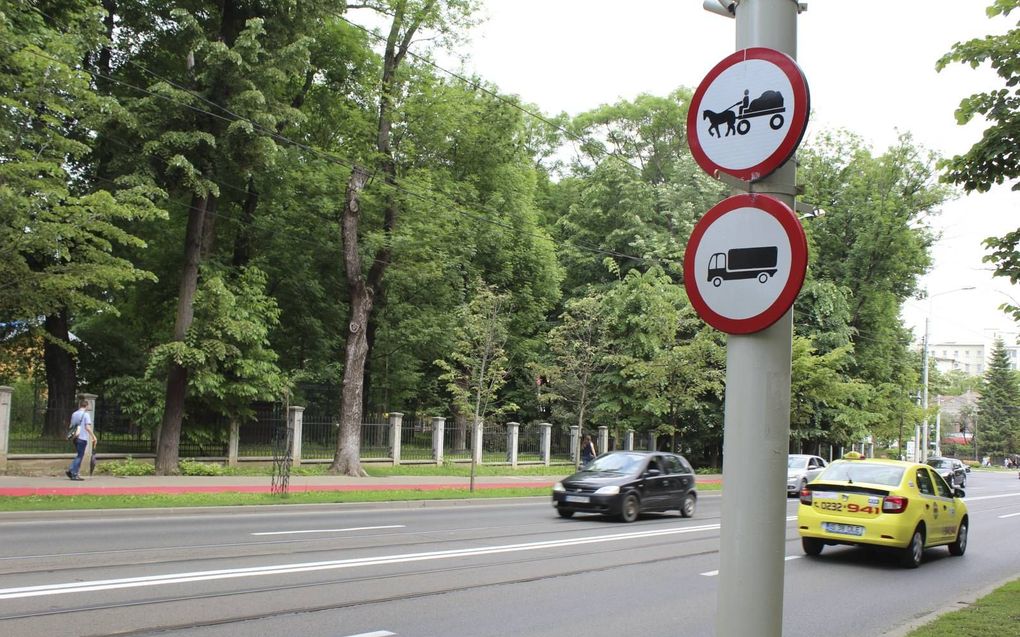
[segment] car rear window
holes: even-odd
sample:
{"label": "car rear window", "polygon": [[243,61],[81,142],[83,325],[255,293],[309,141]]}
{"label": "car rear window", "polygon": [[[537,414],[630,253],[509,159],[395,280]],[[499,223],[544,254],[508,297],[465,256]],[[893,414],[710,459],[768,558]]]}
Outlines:
{"label": "car rear window", "polygon": [[821,480],[857,482],[878,484],[888,486],[898,486],[902,480],[904,469],[901,467],[848,461],[831,464],[820,476]]}

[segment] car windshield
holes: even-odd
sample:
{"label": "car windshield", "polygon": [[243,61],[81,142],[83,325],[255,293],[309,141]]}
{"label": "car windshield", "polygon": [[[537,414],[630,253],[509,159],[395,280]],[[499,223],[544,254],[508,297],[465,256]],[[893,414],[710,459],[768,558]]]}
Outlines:
{"label": "car windshield", "polygon": [[822,474],[820,479],[826,481],[843,481],[879,484],[889,486],[896,486],[900,484],[905,469],[897,466],[848,461],[834,463]]}
{"label": "car windshield", "polygon": [[596,472],[635,473],[638,469],[646,456],[640,454],[618,453],[610,453],[597,458],[585,468],[585,471]]}
{"label": "car windshield", "polygon": [[804,467],[807,461],[807,458],[802,456],[788,456],[788,469],[799,469]]}
{"label": "car windshield", "polygon": [[927,463],[931,466],[939,468],[949,468],[953,465],[949,461],[941,459],[930,459]]}

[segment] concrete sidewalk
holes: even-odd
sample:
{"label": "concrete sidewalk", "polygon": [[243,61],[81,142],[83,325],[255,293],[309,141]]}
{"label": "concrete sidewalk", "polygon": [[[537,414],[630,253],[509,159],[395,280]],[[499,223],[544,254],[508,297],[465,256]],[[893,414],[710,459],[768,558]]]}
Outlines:
{"label": "concrete sidewalk", "polygon": [[[271,476],[146,476],[120,477],[98,474],[79,481],[72,481],[62,476],[0,476],[0,496],[65,495],[104,495],[214,493],[222,492],[267,493],[271,492]],[[292,475],[289,480],[289,492],[294,493],[317,491],[365,491],[407,489],[425,491],[469,487],[470,478],[457,476],[401,476],[360,478],[343,476],[300,476]],[[550,487],[563,476],[492,476],[476,477],[475,489],[502,489],[520,487]]]}
{"label": "concrete sidewalk", "polygon": [[[81,481],[72,481],[62,476],[0,476],[0,496],[71,495],[131,495],[234,492],[251,493],[271,493],[271,476],[148,476],[118,477],[99,473]],[[406,489],[422,491],[469,488],[469,477],[451,476],[425,476],[355,477],[324,475],[313,476],[295,475],[289,478],[289,492],[294,493],[320,491],[373,491]],[[475,489],[503,489],[519,487],[549,488],[566,474],[545,476],[476,476]],[[720,475],[698,475],[698,484],[720,483]]]}

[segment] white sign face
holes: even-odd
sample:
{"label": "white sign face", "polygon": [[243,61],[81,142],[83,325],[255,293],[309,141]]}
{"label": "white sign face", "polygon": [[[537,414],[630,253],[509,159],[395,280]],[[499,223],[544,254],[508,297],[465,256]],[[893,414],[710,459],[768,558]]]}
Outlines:
{"label": "white sign face", "polygon": [[762,60],[752,59],[726,68],[706,90],[702,100],[701,115],[697,119],[698,138],[705,155],[714,163],[741,172],[760,164],[776,152],[789,130],[790,124],[787,113],[787,104],[793,94],[793,88],[788,78],[776,65]]}
{"label": "white sign face", "polygon": [[798,294],[806,273],[807,249],[803,229],[790,208],[778,200],[764,195],[738,195],[727,199],[711,209],[694,227],[684,260],[684,284],[692,304],[700,316],[716,329],[733,334],[745,334],[765,329],[781,317],[790,307]]}
{"label": "white sign face", "polygon": [[795,151],[806,129],[809,105],[807,84],[796,62],[785,54],[766,48],[751,48],[734,53],[715,66],[701,83],[691,100],[687,122],[688,141],[693,155],[699,165],[711,175],[720,171],[748,181],[762,179],[783,164]]}
{"label": "white sign face", "polygon": [[782,226],[773,216],[758,208],[740,207],[722,217],[706,230],[695,256],[694,266],[696,276],[700,279],[699,290],[706,304],[719,315],[734,320],[748,319],[764,312],[777,300],[784,287],[792,261],[790,242]]}

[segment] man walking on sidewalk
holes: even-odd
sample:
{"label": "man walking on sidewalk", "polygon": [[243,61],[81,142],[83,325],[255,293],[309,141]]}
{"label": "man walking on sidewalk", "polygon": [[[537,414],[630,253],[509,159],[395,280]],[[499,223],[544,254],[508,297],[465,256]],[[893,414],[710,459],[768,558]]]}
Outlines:
{"label": "man walking on sidewalk", "polygon": [[72,480],[83,480],[78,473],[90,441],[95,446],[96,439],[88,409],[89,404],[87,400],[80,400],[79,409],[71,415],[70,428],[77,433],[73,438],[76,449],[76,455],[69,468],[65,473]]}

